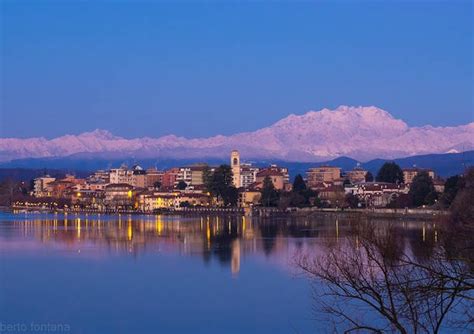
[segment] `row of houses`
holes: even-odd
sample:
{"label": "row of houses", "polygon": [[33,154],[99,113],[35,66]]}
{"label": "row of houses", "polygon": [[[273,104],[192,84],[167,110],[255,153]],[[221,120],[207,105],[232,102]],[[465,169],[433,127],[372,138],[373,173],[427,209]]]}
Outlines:
{"label": "row of houses", "polygon": [[[84,180],[71,175],[58,179],[47,176],[36,178],[32,195],[37,198],[56,198],[67,199],[74,205],[100,210],[107,209],[133,209],[147,212],[162,209],[177,209],[188,206],[211,206],[220,204],[207,191],[204,183],[206,171],[213,173],[216,168],[205,164],[196,164],[191,166],[177,167],[162,171],[155,168],[144,169],[137,165],[130,168],[123,166],[105,171],[100,169]],[[332,166],[321,166],[308,169],[305,180],[308,188],[316,191],[320,199],[330,205],[341,205],[348,194],[355,195],[368,206],[385,206],[401,194],[407,194],[413,178],[421,171],[427,171],[434,180],[435,176],[434,171],[412,168],[403,170],[405,183],[395,184],[376,182],[366,182],[367,172],[358,166],[352,170],[344,173],[341,168]],[[264,181],[267,177],[272,182],[276,190],[291,191],[291,186],[288,168],[272,165],[263,168],[247,163],[241,163],[239,151],[231,151],[230,163],[233,176],[232,183],[239,191],[238,206],[247,207],[259,204]],[[442,181],[434,184],[443,187]]]}
{"label": "row of houses", "polygon": [[[144,169],[137,165],[130,168],[123,166],[105,171],[101,170],[95,172],[87,178],[77,178],[72,175],[59,179],[48,176],[40,177],[34,180],[34,188],[31,194],[36,198],[44,198],[65,199],[70,201],[71,205],[99,210],[110,209],[132,209],[144,211],[151,211],[159,209],[176,209],[188,206],[203,206],[220,205],[208,193],[205,186],[205,171],[214,172],[215,168],[206,164],[196,164],[191,166],[177,167],[162,171],[155,168]],[[239,189],[239,206],[249,206],[258,204],[260,199],[260,192],[265,178],[269,176],[277,190],[291,190],[288,169],[274,165],[263,168],[256,167],[249,163],[240,163],[240,154],[234,150],[231,155],[231,162],[234,186]]]}
{"label": "row of houses", "polygon": [[367,179],[368,172],[358,166],[351,171],[343,172],[341,168],[332,166],[323,166],[309,169],[307,173],[307,185],[312,189],[318,192],[321,200],[333,205],[342,205],[347,195],[350,194],[355,196],[360,200],[361,204],[367,207],[385,207],[402,195],[407,195],[414,178],[421,172],[426,172],[433,179],[433,183],[436,191],[440,193],[444,191],[444,181],[436,177],[434,170],[414,167],[403,169],[404,182],[395,183],[377,182]]}

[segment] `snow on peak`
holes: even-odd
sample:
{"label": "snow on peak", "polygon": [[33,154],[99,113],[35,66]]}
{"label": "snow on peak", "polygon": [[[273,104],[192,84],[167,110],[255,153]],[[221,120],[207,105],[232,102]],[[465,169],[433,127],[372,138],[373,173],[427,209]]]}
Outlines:
{"label": "snow on peak", "polygon": [[89,132],[85,132],[79,135],[79,137],[85,137],[83,138],[92,137],[98,139],[111,140],[121,138],[115,136],[110,132],[108,130],[100,129],[96,129],[94,130]]}
{"label": "snow on peak", "polygon": [[374,106],[350,106],[342,105],[333,110],[325,109],[317,111],[309,111],[301,115],[291,114],[270,126],[256,131],[232,135],[190,139],[173,135],[169,135],[158,138],[146,138],[127,139],[115,136],[107,130],[98,129],[78,135],[68,135],[49,140],[42,138],[19,139],[13,138],[0,138],[0,161],[24,158],[66,156],[78,153],[93,153],[99,156],[107,152],[121,154],[157,158],[180,158],[227,157],[231,149],[239,149],[242,155],[252,158],[288,159],[306,161],[314,161],[341,156],[348,156],[358,160],[368,160],[374,158],[393,158],[419,154],[456,152],[474,149],[474,123],[455,127],[410,127],[403,121],[395,118],[388,112]]}

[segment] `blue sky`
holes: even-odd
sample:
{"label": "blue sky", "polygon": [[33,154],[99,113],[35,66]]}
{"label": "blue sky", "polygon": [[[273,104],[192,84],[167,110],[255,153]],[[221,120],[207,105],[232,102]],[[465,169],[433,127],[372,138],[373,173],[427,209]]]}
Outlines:
{"label": "blue sky", "polygon": [[102,128],[124,137],[157,136],[172,133],[189,137],[229,134],[257,129],[270,124],[292,113],[301,114],[311,109],[334,108],[340,105],[376,105],[403,119],[410,125],[457,125],[474,121],[472,1],[450,1],[292,2],[245,2],[71,1],[23,1],[1,0],[1,89],[0,137],[56,136]]}

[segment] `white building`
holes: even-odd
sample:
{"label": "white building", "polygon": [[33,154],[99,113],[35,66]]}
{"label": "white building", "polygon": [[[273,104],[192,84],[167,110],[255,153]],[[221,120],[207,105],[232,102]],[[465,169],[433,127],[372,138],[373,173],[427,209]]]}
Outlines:
{"label": "white building", "polygon": [[133,181],[133,170],[127,170],[129,169],[123,166],[115,169],[111,169],[109,173],[110,184],[129,184],[131,185]]}
{"label": "white building", "polygon": [[256,177],[259,170],[259,168],[257,167],[252,167],[252,165],[248,163],[242,163],[240,167],[240,183],[241,187],[246,188],[247,188],[252,184],[256,182]]}
{"label": "white building", "polygon": [[56,180],[55,178],[51,177],[48,175],[34,179],[34,188],[33,195],[36,197],[45,197],[50,196],[50,195],[47,188],[48,184]]}

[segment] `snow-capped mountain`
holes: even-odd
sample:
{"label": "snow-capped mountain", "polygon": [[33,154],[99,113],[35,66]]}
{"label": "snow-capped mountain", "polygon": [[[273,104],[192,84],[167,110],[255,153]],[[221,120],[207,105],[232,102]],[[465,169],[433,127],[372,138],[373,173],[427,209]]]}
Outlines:
{"label": "snow-capped mountain", "polygon": [[388,112],[376,107],[355,107],[341,106],[334,110],[310,111],[302,115],[291,115],[268,127],[252,132],[241,133],[229,136],[216,136],[207,138],[189,139],[172,135],[155,138],[148,137],[132,139],[119,138],[104,130],[97,130],[77,135],[67,135],[49,140],[44,138],[0,138],[0,161],[25,158],[62,157],[81,154],[95,156],[103,155],[120,157],[131,156],[143,158],[220,158],[228,156],[230,149],[239,149],[246,159],[276,159],[292,161],[322,161],[342,156],[346,156],[363,161],[375,158],[395,158],[422,154],[456,152],[474,149],[474,123],[455,127],[409,127],[404,121],[393,118]]}

